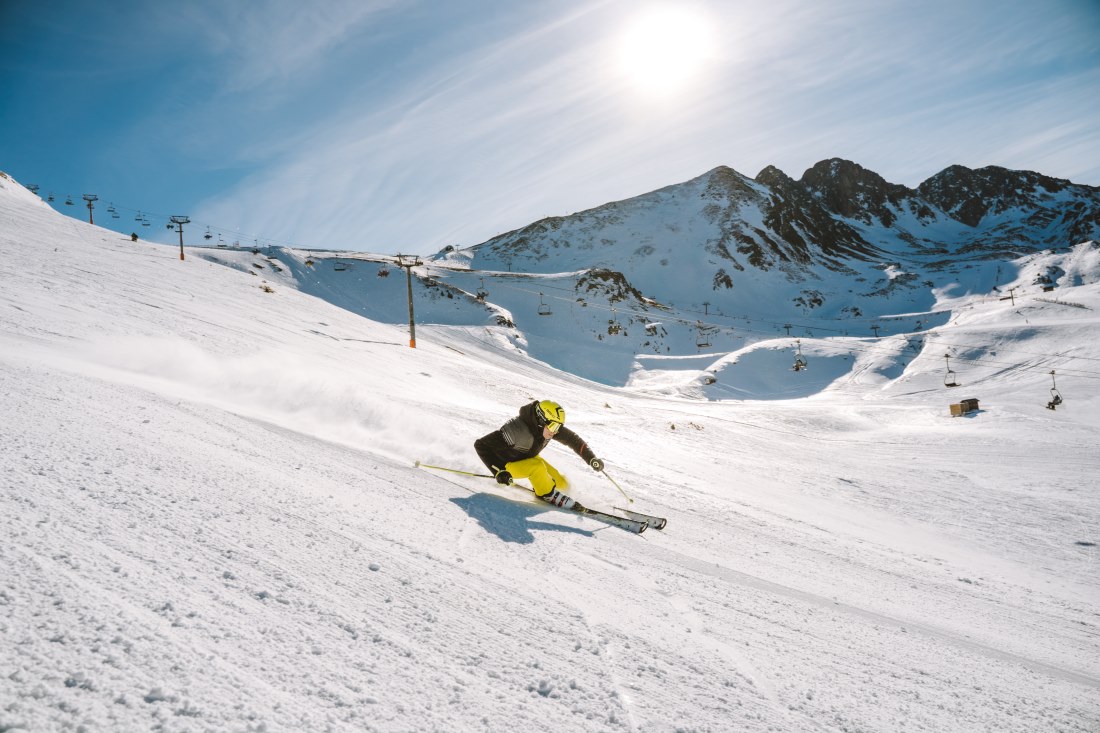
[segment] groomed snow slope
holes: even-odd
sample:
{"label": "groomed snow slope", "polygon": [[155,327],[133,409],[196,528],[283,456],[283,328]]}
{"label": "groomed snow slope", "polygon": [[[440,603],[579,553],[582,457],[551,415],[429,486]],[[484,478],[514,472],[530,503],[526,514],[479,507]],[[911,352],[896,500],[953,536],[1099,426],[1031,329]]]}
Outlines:
{"label": "groomed snow slope", "polygon": [[[968,311],[964,343],[1001,339],[980,373],[960,374],[963,391],[942,388],[942,361],[862,351],[858,364],[810,399],[700,402],[596,385],[529,360],[486,328],[420,327],[415,351],[401,328],[366,320],[273,280],[265,293],[258,278],[167,247],[139,242],[58,215],[12,181],[0,178],[0,592],[0,731],[466,731],[1095,731],[1100,725],[1100,610],[1096,543],[1100,541],[1097,286],[1061,288],[1058,298],[1078,306],[1040,304],[1018,316],[1000,306]],[[641,509],[670,517],[668,530],[636,536],[539,505],[489,481],[415,469],[414,461],[480,470],[470,444],[532,398],[555,398]],[[614,487],[563,450],[546,454],[570,476],[578,499],[601,508],[622,502]],[[1050,354],[1072,376],[1058,382],[1066,404],[1045,410]],[[964,396],[982,398],[981,412],[952,420],[946,406]],[[763,358],[751,383],[764,390],[777,367]]]}

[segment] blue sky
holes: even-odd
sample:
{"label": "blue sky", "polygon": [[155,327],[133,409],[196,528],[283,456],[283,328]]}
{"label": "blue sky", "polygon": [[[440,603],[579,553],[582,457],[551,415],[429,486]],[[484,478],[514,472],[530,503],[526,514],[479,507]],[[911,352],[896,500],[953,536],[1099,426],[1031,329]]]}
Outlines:
{"label": "blue sky", "polygon": [[[604,1],[564,0],[351,0],[20,2],[0,0],[0,170],[58,196],[58,208],[82,217],[87,210],[62,205],[65,195],[98,194],[97,222],[129,232],[139,209],[152,221],[142,234],[173,241],[163,222],[173,213],[192,217],[186,240],[199,242],[206,227],[226,240],[426,255],[448,244],[469,245],[549,215],[564,215],[686,180],[724,164],[752,177],[771,163],[796,178],[818,160],[843,156],[909,187],[953,164],[1028,169],[1094,186],[1100,185],[1100,3],[1095,0],[930,0]],[[114,203],[124,218],[110,220],[104,204]]]}

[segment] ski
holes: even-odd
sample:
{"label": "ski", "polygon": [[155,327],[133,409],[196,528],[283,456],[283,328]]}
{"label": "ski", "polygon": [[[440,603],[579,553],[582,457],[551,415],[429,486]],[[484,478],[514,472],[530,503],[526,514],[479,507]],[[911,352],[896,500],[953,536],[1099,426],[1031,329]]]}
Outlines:
{"label": "ski", "polygon": [[649,523],[645,520],[625,517],[601,511],[588,508],[576,501],[573,506],[568,511],[572,511],[584,515],[589,516],[597,520],[637,534],[641,534],[649,527]]}
{"label": "ski", "polygon": [[649,527],[658,530],[663,530],[667,524],[667,519],[665,518],[638,512],[619,507],[612,507],[617,511],[622,513],[628,518],[641,521],[646,521]]}
{"label": "ski", "polygon": [[[640,534],[648,528],[649,524],[645,519],[625,517],[589,508],[580,503],[575,501],[571,508],[562,510],[589,516],[597,520],[633,533]],[[512,484],[513,488],[525,490],[533,494],[533,488],[519,484]]]}

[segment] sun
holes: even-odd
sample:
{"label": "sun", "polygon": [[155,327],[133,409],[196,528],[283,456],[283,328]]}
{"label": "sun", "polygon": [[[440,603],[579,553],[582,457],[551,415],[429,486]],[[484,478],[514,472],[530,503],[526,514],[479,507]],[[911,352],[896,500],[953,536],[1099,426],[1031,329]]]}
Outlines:
{"label": "sun", "polygon": [[709,60],[713,57],[715,49],[714,34],[704,14],[685,8],[668,6],[652,9],[633,20],[620,39],[618,53],[620,71],[635,88],[647,94],[662,96],[680,92],[697,80]]}

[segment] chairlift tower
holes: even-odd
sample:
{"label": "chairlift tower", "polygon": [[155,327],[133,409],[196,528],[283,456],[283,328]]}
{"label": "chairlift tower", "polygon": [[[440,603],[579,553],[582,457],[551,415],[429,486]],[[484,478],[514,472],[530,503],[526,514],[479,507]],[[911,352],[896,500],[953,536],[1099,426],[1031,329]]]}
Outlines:
{"label": "chairlift tower", "polygon": [[89,224],[94,224],[93,212],[94,202],[99,198],[93,194],[83,194],[83,198],[89,211]]}
{"label": "chairlift tower", "polygon": [[170,218],[168,228],[172,228],[174,224],[179,234],[180,256],[181,261],[185,260],[183,244],[183,225],[191,222],[188,216],[171,216]]}
{"label": "chairlift tower", "polygon": [[1014,286],[1008,289],[1009,296],[1005,297],[1001,297],[998,299],[1002,301],[1007,300],[1011,300],[1011,305],[1015,306],[1014,291],[1020,286]]}
{"label": "chairlift tower", "polygon": [[411,278],[411,269],[414,267],[424,265],[420,257],[397,254],[397,264],[406,270],[407,282],[407,293],[409,312],[410,340],[410,348],[416,348],[415,329],[415,322]]}

